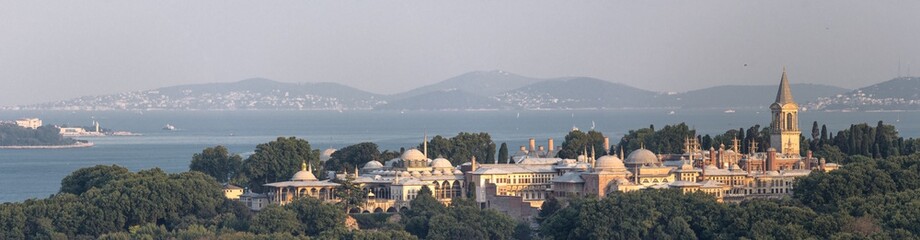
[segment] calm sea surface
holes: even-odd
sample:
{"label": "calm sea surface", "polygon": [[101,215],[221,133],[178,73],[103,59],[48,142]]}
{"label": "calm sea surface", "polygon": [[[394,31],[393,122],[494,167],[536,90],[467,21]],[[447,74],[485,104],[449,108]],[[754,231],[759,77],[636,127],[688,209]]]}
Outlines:
{"label": "calm sea surface", "polygon": [[[645,127],[652,124],[659,128],[665,125],[685,122],[702,134],[719,134],[729,129],[746,128],[756,124],[769,125],[769,109],[739,110],[735,113],[724,113],[720,111],[677,111],[673,114],[668,110],[564,111],[408,112],[380,112],[376,111],[342,112],[302,112],[280,111],[124,112],[0,111],[0,120],[11,120],[24,117],[39,117],[47,124],[90,125],[94,119],[101,123],[102,127],[139,133],[144,136],[84,138],[97,144],[92,148],[32,150],[0,150],[0,202],[13,202],[33,198],[43,198],[58,191],[61,179],[76,169],[102,164],[124,166],[134,171],[157,167],[169,172],[187,171],[191,156],[206,147],[224,144],[231,152],[250,155],[257,144],[270,141],[280,136],[294,136],[308,140],[315,149],[337,148],[365,141],[375,142],[383,149],[411,148],[418,145],[426,132],[430,135],[454,136],[459,132],[489,132],[496,143],[507,142],[512,152],[532,137],[537,139],[538,145],[546,145],[546,138],[554,138],[557,145],[562,143],[564,135],[574,126],[584,130],[594,127],[609,136],[614,144],[627,130]],[[920,137],[920,112],[846,113],[802,112],[800,126],[805,132],[810,131],[812,120],[826,125],[833,133],[854,123],[868,122],[873,125],[880,120],[896,125],[902,137]],[[160,130],[166,124],[176,125],[177,131]]]}

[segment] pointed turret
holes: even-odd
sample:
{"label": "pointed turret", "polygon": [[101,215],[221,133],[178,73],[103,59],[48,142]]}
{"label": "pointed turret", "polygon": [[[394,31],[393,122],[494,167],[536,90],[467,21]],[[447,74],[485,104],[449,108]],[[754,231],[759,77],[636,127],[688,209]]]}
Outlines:
{"label": "pointed turret", "polygon": [[785,67],[784,66],[781,81],[776,98],[776,103],[783,105],[789,103],[795,103],[791,91],[789,82],[786,73]]}

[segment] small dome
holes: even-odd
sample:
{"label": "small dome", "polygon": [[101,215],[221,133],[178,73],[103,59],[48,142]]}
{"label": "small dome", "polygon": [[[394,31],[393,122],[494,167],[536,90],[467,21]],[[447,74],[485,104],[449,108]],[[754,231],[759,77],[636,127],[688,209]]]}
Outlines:
{"label": "small dome", "polygon": [[600,157],[595,164],[595,168],[600,169],[612,170],[613,169],[625,169],[625,166],[622,160],[621,161],[618,157],[611,155],[606,155],[601,157]]}
{"label": "small dome", "polygon": [[409,177],[411,176],[409,172],[402,172],[398,174],[402,177]]}
{"label": "small dome", "polygon": [[587,161],[587,156],[583,155],[580,155],[576,157],[576,160],[580,162],[584,162]]}
{"label": "small dome", "polygon": [[455,170],[454,169],[453,174],[458,175],[462,174],[463,173],[459,170]]}
{"label": "small dome", "polygon": [[296,172],[291,179],[291,181],[316,181],[317,179],[314,174],[310,172],[305,170],[301,170],[301,171]]}
{"label": "small dome", "polygon": [[719,170],[717,169],[719,168],[714,165],[706,165],[705,168],[707,170]]}
{"label": "small dome", "polygon": [[421,174],[423,176],[432,176],[432,173],[427,171],[422,171]]}
{"label": "small dome", "polygon": [[424,154],[420,151],[416,149],[409,149],[402,154],[400,158],[404,161],[416,161],[427,160]]}
{"label": "small dome", "polygon": [[658,157],[652,152],[646,149],[639,149],[630,153],[624,162],[627,164],[643,165],[648,164],[658,164],[659,162]]}
{"label": "small dome", "polygon": [[363,169],[379,169],[383,167],[383,164],[375,160],[372,160],[368,162],[363,166]]}
{"label": "small dome", "polygon": [[431,163],[431,167],[434,168],[453,168],[452,163],[451,165],[450,161],[444,158],[436,158],[438,159],[434,159]]}
{"label": "small dome", "polygon": [[431,173],[431,175],[435,176],[439,176],[443,175],[442,171],[438,170],[433,170]]}
{"label": "small dome", "polygon": [[422,174],[416,171],[412,171],[410,175],[415,177],[419,177],[423,175]]}

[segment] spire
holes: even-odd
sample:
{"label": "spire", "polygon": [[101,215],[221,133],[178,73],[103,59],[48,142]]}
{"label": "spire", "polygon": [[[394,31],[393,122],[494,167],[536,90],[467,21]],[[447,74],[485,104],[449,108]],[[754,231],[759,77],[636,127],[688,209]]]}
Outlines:
{"label": "spire", "polygon": [[312,164],[310,164],[309,166],[308,164],[308,169],[307,170],[312,173],[313,169],[312,171]]}
{"label": "spire", "polygon": [[426,159],[428,159],[428,145],[427,132],[426,130],[424,137],[423,145],[424,147],[423,153]]}
{"label": "spire", "polygon": [[306,171],[307,169],[307,165],[305,161],[306,160],[302,161],[301,169],[302,171]]}
{"label": "spire", "polygon": [[781,105],[789,103],[795,103],[793,98],[786,73],[785,67],[784,66],[780,84],[775,102]]}
{"label": "spire", "polygon": [[356,164],[355,166],[354,177],[356,180],[359,176],[359,170]]}

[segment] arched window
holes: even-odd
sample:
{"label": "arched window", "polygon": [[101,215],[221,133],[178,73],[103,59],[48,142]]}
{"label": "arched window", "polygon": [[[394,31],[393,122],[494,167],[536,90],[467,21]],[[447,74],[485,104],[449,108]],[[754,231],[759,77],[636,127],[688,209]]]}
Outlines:
{"label": "arched window", "polygon": [[787,113],[786,118],[786,130],[793,130],[793,114],[791,113]]}

